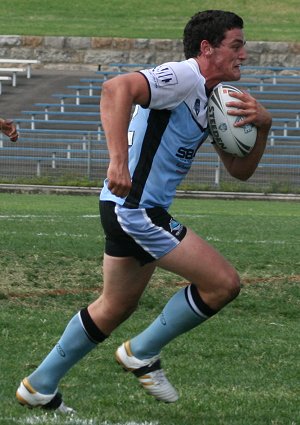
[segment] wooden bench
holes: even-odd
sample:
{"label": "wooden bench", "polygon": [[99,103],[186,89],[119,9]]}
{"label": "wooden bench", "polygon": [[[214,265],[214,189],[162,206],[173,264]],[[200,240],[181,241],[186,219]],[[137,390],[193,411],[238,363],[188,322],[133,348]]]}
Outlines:
{"label": "wooden bench", "polygon": [[[45,129],[37,128],[39,129],[25,128],[18,128],[20,136],[20,141],[23,136],[33,134],[38,137],[41,135],[54,135],[59,137],[68,136],[82,136],[88,141],[91,137],[95,137],[95,140],[100,141],[100,142],[104,140],[104,132],[101,130],[88,130],[86,129],[82,130],[71,128],[73,129],[57,129],[49,128]],[[0,140],[3,134],[0,133]]]}
{"label": "wooden bench", "polygon": [[[110,63],[109,66],[118,68],[119,71],[123,71],[129,69],[135,68],[138,70],[140,70],[150,68],[154,68],[158,65],[154,64],[136,63]],[[101,69],[101,64],[100,67]]]}
{"label": "wooden bench", "polygon": [[285,75],[279,74],[281,75],[276,74],[241,74],[241,78],[244,79],[257,79],[261,81],[259,82],[265,82],[265,80],[272,80],[272,84],[277,84],[277,81],[284,80],[299,80],[299,85],[300,83],[300,74],[298,75]]}
{"label": "wooden bench", "polygon": [[2,82],[7,81],[11,81],[12,79],[12,77],[6,76],[0,76],[0,96],[2,93]]}
{"label": "wooden bench", "polygon": [[[241,67],[242,73],[244,70],[259,71],[269,71],[279,73],[277,72],[286,71],[296,71],[300,73],[300,67],[273,66],[271,65],[262,66],[258,65],[242,65]],[[113,67],[117,67],[121,68],[126,67],[137,67],[143,69],[140,67],[150,68],[155,67],[158,65],[154,63],[151,64],[147,63],[129,63],[115,62],[111,62],[110,61],[109,66]]]}
{"label": "wooden bench", "polygon": [[230,84],[237,87],[251,88],[252,87],[258,87],[261,92],[264,92],[265,87],[266,88],[272,88],[277,87],[283,89],[291,88],[298,89],[300,88],[300,82],[298,83],[278,83],[274,84],[270,82],[269,83],[265,82],[258,81],[256,82],[250,81],[252,82],[244,81],[242,78],[241,80],[228,83]]}
{"label": "wooden bench", "polygon": [[124,72],[118,71],[103,71],[100,70],[96,71],[96,74],[102,75],[105,80],[110,79],[108,78],[113,77],[124,74]]}
{"label": "wooden bench", "polygon": [[90,130],[66,129],[33,129],[35,130],[30,129],[20,128],[20,134],[25,133],[31,134],[33,133],[37,135],[40,133],[43,134],[48,134],[57,135],[55,134],[62,135],[78,135],[95,136],[102,135],[103,131],[94,130]]}
{"label": "wooden bench", "polygon": [[[289,96],[300,96],[300,91],[288,90],[264,90],[266,91],[257,90],[249,88],[249,90],[248,90],[250,94],[261,95],[259,94],[268,95]],[[299,84],[299,90],[300,88],[300,82]]]}
{"label": "wooden bench", "polygon": [[[44,119],[45,121],[49,120],[49,116],[58,116],[63,117],[68,116],[83,117],[81,118],[88,117],[98,117],[100,116],[100,112],[80,111],[62,111],[64,112],[58,111],[44,111],[30,110],[29,110],[22,111],[22,114],[29,115],[31,115],[31,119],[34,120],[37,115],[44,115]],[[87,123],[89,122],[87,119]]]}
{"label": "wooden bench", "polygon": [[[40,146],[24,146],[20,145],[17,149],[12,145],[10,145],[4,148],[5,152],[13,152],[11,151],[17,152],[17,156],[21,156],[24,158],[29,157],[25,155],[32,152],[36,155],[53,153],[58,154],[65,154],[65,158],[64,156],[63,159],[76,159],[76,156],[73,155],[75,154],[85,155],[81,158],[86,160],[86,155],[91,154],[95,155],[99,155],[99,157],[103,157],[104,155],[107,159],[109,157],[107,149],[95,149],[79,148],[75,148],[71,147],[71,143],[67,143],[63,146],[56,145],[58,146],[47,147],[43,146],[43,141],[39,141]],[[20,155],[23,151],[24,155]]]}
{"label": "wooden bench", "polygon": [[299,142],[299,136],[289,136],[279,135],[275,135],[271,133],[269,133],[268,137],[269,143],[270,141],[270,146],[274,146],[274,145],[276,141],[285,142]]}
{"label": "wooden bench", "polygon": [[300,114],[300,106],[299,104],[299,108],[269,108],[269,111],[275,113],[285,113],[283,114],[289,113]]}
{"label": "wooden bench", "polygon": [[64,125],[94,125],[98,126],[98,130],[100,133],[101,129],[101,124],[100,120],[91,121],[83,120],[70,120],[60,119],[54,120],[56,119],[50,120],[38,119],[18,118],[14,118],[14,120],[19,130],[19,124],[23,123],[24,124],[30,124],[32,130],[35,130],[35,125],[38,124],[46,124],[50,125],[55,124],[55,125],[59,124]]}
{"label": "wooden bench", "polygon": [[14,68],[2,67],[4,68],[0,68],[0,73],[7,73],[12,74],[12,86],[15,87],[16,85],[16,83],[17,73],[21,73],[25,71],[25,69],[21,68]]}
{"label": "wooden bench", "polygon": [[76,91],[76,95],[78,95],[78,97],[81,93],[81,91],[88,91],[89,96],[93,96],[93,92],[94,90],[98,90],[101,91],[102,86],[95,85],[89,84],[91,85],[71,85],[66,87],[70,89],[75,89]]}
{"label": "wooden bench", "polygon": [[277,74],[278,76],[278,73],[283,71],[300,72],[300,67],[291,67],[266,65],[267,66],[251,65],[242,65],[241,68],[242,73],[245,70],[264,72],[264,71],[268,72],[270,71],[274,73],[272,74]]}
{"label": "wooden bench", "polygon": [[[70,132],[74,130],[74,134],[93,134],[97,135],[97,140],[100,141],[104,136],[104,132],[102,129],[100,120],[95,121],[61,120],[41,120],[37,119],[31,120],[33,119],[14,118],[17,128],[20,133],[24,132],[25,133],[29,131],[29,130],[39,132],[49,133],[64,134],[73,134]],[[86,129],[79,133],[81,130],[65,128],[61,129],[46,128],[40,129],[41,128],[36,129],[36,124],[59,125],[65,126],[76,125],[82,126],[83,125],[87,127],[92,125],[93,126],[97,126],[97,130],[90,130]],[[30,128],[20,128],[20,124],[30,124]]]}
{"label": "wooden bench", "polygon": [[[294,126],[293,127],[286,125],[282,126],[278,125],[272,125],[271,129],[270,131],[272,135],[276,131],[282,132],[283,136],[288,136],[288,132],[292,131],[298,133],[300,130],[299,125],[298,127]],[[300,132],[299,134],[299,142],[300,140]]]}
{"label": "wooden bench", "polygon": [[96,100],[100,101],[100,95],[96,95],[88,96],[90,95],[72,94],[66,94],[56,93],[51,96],[56,97],[60,99],[62,106],[65,102],[64,103],[65,99],[75,99],[77,105],[80,105],[80,101],[83,99]]}
{"label": "wooden bench", "polygon": [[100,84],[107,80],[106,79],[96,78],[82,78],[81,77],[80,82],[83,82],[93,84],[93,83]]}
{"label": "wooden bench", "polygon": [[289,105],[293,106],[294,105],[299,105],[299,112],[300,110],[300,104],[299,100],[291,100],[285,99],[287,100],[279,99],[259,99],[259,102],[262,103],[266,104],[270,104],[281,105],[279,104],[285,105]]}
{"label": "wooden bench", "polygon": [[28,79],[31,78],[31,65],[34,64],[39,64],[40,62],[39,60],[35,60],[19,59],[7,59],[1,58],[0,61],[0,65],[1,63],[12,64],[22,64],[26,65],[26,74]]}
{"label": "wooden bench", "polygon": [[45,108],[44,109],[46,113],[49,109],[50,108],[60,108],[61,113],[62,112],[65,112],[65,108],[70,108],[79,109],[83,108],[84,109],[93,109],[99,111],[99,104],[84,104],[80,103],[79,105],[73,103],[67,104],[69,103],[35,103],[35,106],[41,107]]}
{"label": "wooden bench", "polygon": [[272,120],[274,126],[278,121],[278,123],[283,122],[285,127],[291,124],[292,123],[296,124],[294,125],[296,126],[290,128],[299,128],[300,126],[300,122],[299,118],[281,117],[273,117]]}

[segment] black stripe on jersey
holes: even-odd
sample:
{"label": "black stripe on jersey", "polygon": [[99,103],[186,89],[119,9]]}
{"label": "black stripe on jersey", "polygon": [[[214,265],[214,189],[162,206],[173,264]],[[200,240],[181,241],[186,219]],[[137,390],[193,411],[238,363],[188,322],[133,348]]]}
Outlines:
{"label": "black stripe on jersey", "polygon": [[191,117],[193,120],[195,122],[202,132],[204,132],[205,131],[207,127],[205,128],[204,129],[198,121],[197,123],[197,121],[193,115],[193,114],[187,103],[184,102],[185,105],[189,111],[191,115]]}
{"label": "black stripe on jersey", "polygon": [[188,105],[189,104],[184,103],[187,108],[189,111],[193,120],[197,125],[200,129],[203,134],[203,136],[199,142],[199,143],[195,151],[196,153],[200,147],[205,141],[207,138],[209,133],[208,128],[209,127],[203,128],[200,123],[199,124],[195,118],[194,118],[193,114]]}
{"label": "black stripe on jersey", "polygon": [[145,185],[151,169],[154,157],[161,142],[162,136],[169,122],[171,111],[166,109],[162,110],[157,110],[151,109],[148,118],[147,128],[144,137],[141,150],[140,157],[132,177],[132,186],[124,204],[125,207],[130,208],[137,208],[139,205]]}

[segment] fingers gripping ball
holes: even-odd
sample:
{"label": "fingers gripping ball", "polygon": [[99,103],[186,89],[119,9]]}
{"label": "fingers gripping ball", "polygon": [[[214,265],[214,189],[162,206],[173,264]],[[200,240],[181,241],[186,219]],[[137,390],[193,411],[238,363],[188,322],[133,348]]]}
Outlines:
{"label": "fingers gripping ball", "polygon": [[228,85],[219,85],[214,89],[209,98],[208,103],[208,124],[214,141],[220,149],[231,154],[239,157],[243,157],[250,153],[256,141],[257,131],[256,127],[252,124],[247,124],[241,127],[235,127],[234,124],[239,121],[245,119],[241,116],[236,116],[228,115],[226,112],[234,107],[227,107],[225,103],[234,100],[230,95],[231,91],[242,93],[240,90],[235,87]]}
{"label": "fingers gripping ball", "polygon": [[18,139],[18,133],[15,125],[12,120],[5,120],[0,118],[0,131],[8,137],[9,137],[12,142],[16,142]]}

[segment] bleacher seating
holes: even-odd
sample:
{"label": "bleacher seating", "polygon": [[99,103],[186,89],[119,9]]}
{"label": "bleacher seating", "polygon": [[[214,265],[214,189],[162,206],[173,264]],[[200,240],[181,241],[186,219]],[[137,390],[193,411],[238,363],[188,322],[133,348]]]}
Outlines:
{"label": "bleacher seating", "polygon": [[[33,64],[38,64],[41,62],[38,60],[24,59],[20,59],[0,58],[0,63],[7,66],[0,68],[0,96],[2,93],[2,84],[4,81],[11,82],[12,87],[16,87],[17,83],[17,75],[26,72],[26,76],[28,79],[31,78],[32,68],[31,68]],[[26,66],[26,69],[22,68],[15,67],[11,67],[11,65],[22,65]]]}
{"label": "bleacher seating", "polygon": [[66,99],[75,99],[75,103],[80,106],[81,100],[94,100],[99,102],[100,100],[100,95],[84,95],[76,93],[74,94],[73,92],[72,94],[68,93],[56,93],[51,96],[58,98],[59,98],[62,105],[65,104]]}
{"label": "bleacher seating", "polygon": [[36,59],[20,59],[4,58],[0,58],[0,64],[16,65],[18,64],[25,65],[26,67],[26,75],[28,79],[31,78],[32,69],[32,65],[35,64],[35,65],[40,64],[40,61]]}
{"label": "bleacher seating", "polygon": [[[73,168],[77,172],[87,170],[88,175],[92,177],[91,168],[96,167],[94,172],[98,178],[104,178],[108,162],[108,154],[105,142],[104,132],[101,127],[99,105],[102,84],[107,79],[128,71],[155,66],[150,64],[116,64],[110,64],[113,71],[105,70],[95,71],[95,77],[80,78],[78,85],[66,86],[66,91],[62,93],[53,93],[53,98],[58,98],[60,102],[37,103],[28,110],[22,112],[22,117],[16,117],[15,120],[19,127],[21,136],[19,145],[13,145],[6,143],[4,138],[0,139],[1,157],[14,162],[24,162],[34,164],[34,172],[41,177],[44,171]],[[231,83],[250,91],[272,113],[274,120],[269,136],[268,146],[260,164],[256,179],[262,174],[269,173],[270,169],[278,169],[279,175],[287,177],[291,171],[299,176],[300,162],[300,68],[264,67],[243,67],[243,76],[241,81]],[[219,177],[219,163],[217,155],[211,147],[207,146],[204,150],[200,149],[196,156],[191,172],[192,178],[195,168],[202,168],[208,171],[217,185]]]}
{"label": "bleacher seating", "polygon": [[45,113],[46,112],[51,108],[59,108],[60,112],[65,112],[65,110],[78,110],[83,109],[84,111],[83,112],[88,109],[91,110],[99,111],[99,103],[93,104],[94,103],[87,104],[79,103],[81,104],[70,103],[72,104],[64,103],[55,103],[50,102],[46,103],[36,103],[35,106],[44,108]]}

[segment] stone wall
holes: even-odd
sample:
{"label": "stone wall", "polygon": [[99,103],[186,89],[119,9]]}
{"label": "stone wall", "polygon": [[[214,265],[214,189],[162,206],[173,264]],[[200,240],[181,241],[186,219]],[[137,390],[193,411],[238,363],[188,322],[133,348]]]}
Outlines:
{"label": "stone wall", "polygon": [[[4,58],[27,59],[40,59],[42,67],[55,67],[59,69],[69,68],[76,69],[89,68],[93,70],[99,65],[103,66],[112,62],[135,63],[160,63],[171,60],[179,60],[183,59],[181,40],[109,38],[91,37],[57,37],[23,36],[0,36],[0,57]],[[300,43],[272,42],[247,42],[248,57],[247,65],[266,65],[300,67]]]}

